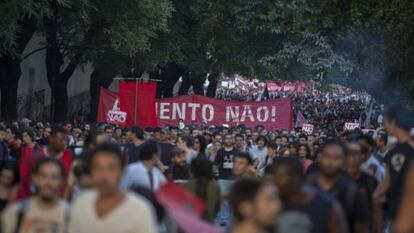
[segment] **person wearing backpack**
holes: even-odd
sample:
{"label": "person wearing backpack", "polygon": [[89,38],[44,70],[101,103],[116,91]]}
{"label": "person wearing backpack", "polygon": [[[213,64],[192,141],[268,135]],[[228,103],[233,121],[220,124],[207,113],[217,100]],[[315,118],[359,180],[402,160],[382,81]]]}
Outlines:
{"label": "person wearing backpack", "polygon": [[320,172],[310,177],[309,178],[310,184],[334,196],[341,205],[348,221],[349,227],[351,233],[367,233],[371,231],[369,229],[370,225],[370,216],[367,198],[360,192],[358,186],[349,178],[344,173],[346,161],[347,149],[343,143],[339,140],[331,139],[324,144],[321,150],[322,152],[319,159]]}
{"label": "person wearing backpack", "polygon": [[43,157],[34,165],[32,173],[33,181],[35,188],[35,194],[30,198],[11,205],[4,210],[1,221],[2,233],[34,233],[38,232],[51,233],[63,233],[67,232],[68,221],[68,206],[66,202],[59,197],[59,192],[64,180],[64,168],[60,161],[56,159],[48,157]]}

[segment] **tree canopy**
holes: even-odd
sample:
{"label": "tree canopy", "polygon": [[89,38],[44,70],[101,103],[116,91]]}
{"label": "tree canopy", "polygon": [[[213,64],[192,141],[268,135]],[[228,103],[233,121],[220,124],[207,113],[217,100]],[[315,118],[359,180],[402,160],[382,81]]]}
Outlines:
{"label": "tree canopy", "polygon": [[[65,84],[75,68],[87,63],[93,63],[97,73],[110,70],[111,75],[106,75],[107,79],[116,74],[139,73],[145,70],[156,73],[153,67],[158,67],[160,73],[169,71],[172,63],[181,73],[175,74],[201,79],[208,73],[237,73],[264,79],[280,78],[309,80],[322,72],[327,80],[357,87],[365,86],[367,90],[375,93],[385,86],[395,86],[408,90],[412,98],[414,91],[414,82],[412,78],[414,71],[413,45],[414,33],[414,2],[409,0],[370,0],[366,1],[322,0],[282,0],[278,1],[262,0],[128,0],[122,1],[98,0],[40,0],[36,1],[6,0],[0,3],[0,53],[3,60],[17,64],[22,60],[21,54],[34,32],[40,32],[45,38],[44,48],[47,52],[46,60],[49,82],[52,88],[63,79]],[[19,66],[13,73],[3,71],[2,85],[19,80],[10,76],[19,76]],[[95,75],[98,80],[105,76]]]}

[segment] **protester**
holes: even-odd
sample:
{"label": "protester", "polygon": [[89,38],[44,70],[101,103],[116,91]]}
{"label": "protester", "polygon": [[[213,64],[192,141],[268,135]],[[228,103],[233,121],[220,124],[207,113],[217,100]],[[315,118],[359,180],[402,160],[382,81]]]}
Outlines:
{"label": "protester", "polygon": [[283,205],[282,211],[278,217],[275,232],[280,233],[300,232],[319,233],[323,233],[348,232],[348,225],[339,204],[332,198],[323,192],[306,187],[304,181],[303,166],[300,160],[296,158],[285,158],[281,157],[276,159],[274,165],[270,168],[274,181],[278,188]]}
{"label": "protester", "polygon": [[66,181],[67,177],[70,172],[72,164],[72,153],[66,148],[67,144],[67,131],[63,127],[55,126],[49,136],[48,141],[48,145],[41,148],[33,151],[27,162],[27,166],[24,166],[20,173],[21,177],[21,181],[19,185],[18,198],[20,200],[30,197],[32,193],[31,184],[31,174],[30,172],[33,168],[38,160],[43,157],[49,157],[57,159],[61,162],[64,168],[64,173],[65,177],[61,192],[62,196],[64,194],[66,186]]}
{"label": "protester", "polygon": [[298,156],[302,162],[303,164],[305,174],[306,173],[313,162],[314,161],[310,160],[311,155],[311,151],[309,147],[306,143],[305,141],[298,146]]}
{"label": "protester", "polygon": [[235,155],[234,159],[234,163],[233,170],[234,179],[238,179],[244,177],[253,177],[257,176],[257,174],[253,167],[253,160],[249,152],[240,152]]}
{"label": "protester", "polygon": [[375,157],[374,154],[374,149],[375,143],[371,136],[366,135],[362,135],[357,138],[357,139],[360,144],[361,144],[362,148],[363,160],[363,164],[361,165],[361,169],[365,172],[375,177],[378,182],[381,182],[382,180],[385,175],[385,169]]}
{"label": "protester", "polygon": [[140,151],[140,157],[138,162],[130,164],[127,168],[122,182],[122,186],[126,189],[131,187],[135,185],[139,185],[147,188],[153,191],[158,190],[160,186],[166,182],[166,178],[158,167],[156,167],[159,161],[159,156],[160,150],[157,142],[153,140],[145,141],[141,146]]}
{"label": "protester", "polygon": [[[99,146],[91,152],[90,159],[90,166],[91,176],[96,189],[82,194],[74,203],[70,218],[71,220],[69,229],[69,233],[89,233],[93,232],[110,233],[116,232],[123,233],[144,232],[153,233],[157,232],[153,210],[147,200],[130,192],[123,192],[119,187],[122,177],[125,162],[123,158],[122,153],[116,145],[110,144],[104,144]],[[150,146],[144,144],[143,148]],[[144,153],[141,155],[145,156],[148,154]],[[148,152],[144,149],[143,152]]]}
{"label": "protester", "polygon": [[68,208],[66,202],[59,198],[59,191],[64,181],[65,170],[60,161],[51,157],[43,157],[38,160],[34,166],[32,171],[33,183],[36,188],[34,196],[26,200],[14,204],[8,207],[4,212],[2,218],[2,233],[29,232],[51,232],[62,233],[67,232]]}
{"label": "protester", "polygon": [[168,181],[173,182],[178,181],[178,182],[189,179],[190,174],[186,158],[186,152],[182,149],[178,147],[174,147],[171,151],[172,156],[171,157],[172,163],[171,165],[165,173],[166,173],[166,177]]}
{"label": "protester", "polygon": [[[34,133],[33,129],[27,128],[22,130],[22,139],[24,143],[24,144],[21,149],[21,156],[19,160],[19,166],[20,176],[24,177],[28,177],[30,172],[29,163],[30,158],[33,153],[34,150],[38,150],[42,149],[38,145],[34,140]],[[17,195],[18,199],[22,199],[25,196],[23,187],[27,187],[31,184],[24,183],[30,180],[26,179],[23,179],[21,185]]]}
{"label": "protester", "polygon": [[386,153],[387,155],[388,149],[387,145],[388,143],[388,136],[386,132],[379,132],[376,137],[375,140],[376,147],[377,149],[376,153],[375,158],[377,158],[380,163],[383,164]]}
{"label": "protester", "polygon": [[359,187],[343,174],[343,170],[345,167],[345,161],[347,153],[347,150],[343,143],[337,140],[331,140],[326,142],[322,148],[322,152],[319,161],[319,165],[320,173],[310,178],[310,183],[316,187],[333,195],[338,200],[345,212],[349,226],[351,232],[358,233],[369,232],[370,219],[368,202],[365,196],[359,192]]}
{"label": "protester", "polygon": [[404,192],[404,183],[406,182],[406,178],[414,156],[414,148],[411,142],[411,137],[409,133],[413,125],[412,121],[413,117],[412,113],[406,108],[404,106],[396,105],[388,108],[384,114],[384,125],[387,133],[396,137],[397,143],[393,148],[389,150],[384,159],[384,163],[386,164],[386,174],[384,179],[376,193],[375,198],[377,202],[382,203],[385,196],[385,214],[384,225],[386,230],[390,231],[393,222],[395,221],[401,205],[402,196]]}
{"label": "protester", "polygon": [[[363,163],[364,159],[362,152],[361,145],[356,142],[350,142],[348,145],[348,154],[346,160],[346,170],[348,175],[358,186],[360,192],[367,198],[370,212],[370,215],[372,218],[377,214],[374,208],[373,203],[373,195],[378,185],[378,182],[375,177],[364,171],[362,171],[361,167]],[[371,224],[370,228],[372,233],[373,228],[372,224]],[[372,223],[372,219],[369,221]]]}
{"label": "protester", "polygon": [[19,172],[17,163],[13,161],[9,161],[5,163],[5,164],[0,170],[0,212],[9,204],[15,201],[17,193],[17,185],[19,181]]}
{"label": "protester", "polygon": [[206,156],[205,152],[207,144],[206,143],[205,138],[201,135],[197,135],[193,138],[194,140],[194,149],[196,152],[196,157],[204,157]]}
{"label": "protester", "polygon": [[209,222],[213,222],[217,213],[218,212],[221,200],[221,195],[219,186],[213,178],[213,166],[211,162],[205,158],[200,157],[193,160],[191,164],[191,179],[185,184],[187,188],[202,200],[203,200],[206,205],[206,209],[203,215],[203,219],[207,220]]}
{"label": "protester", "polygon": [[144,138],[144,134],[142,129],[138,127],[132,127],[127,129],[126,134],[127,141],[129,142],[126,147],[124,151],[126,157],[129,165],[130,164],[139,161],[140,153],[140,147],[143,142]]}
{"label": "protester", "polygon": [[182,134],[178,136],[176,144],[177,144],[177,146],[186,151],[186,158],[188,163],[190,163],[193,158],[197,157],[197,152],[192,148],[193,144],[193,143],[190,137]]}
{"label": "protester", "polygon": [[234,233],[260,233],[268,231],[273,225],[281,206],[276,189],[273,184],[251,178],[242,178],[235,183],[230,191],[229,198],[230,206],[235,219],[235,225],[232,231]]}

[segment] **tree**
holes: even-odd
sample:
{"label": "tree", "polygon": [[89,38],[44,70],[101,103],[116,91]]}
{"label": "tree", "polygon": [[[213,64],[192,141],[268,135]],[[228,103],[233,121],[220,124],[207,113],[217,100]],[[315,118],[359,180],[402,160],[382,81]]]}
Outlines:
{"label": "tree", "polygon": [[[17,94],[18,84],[21,73],[20,64],[22,60],[22,54],[28,43],[34,34],[42,19],[50,14],[50,9],[47,1],[4,0],[0,2],[0,13],[1,17],[0,24],[0,80],[1,102],[1,109],[2,117],[9,120],[17,119]],[[63,0],[59,0],[58,3],[64,2]],[[27,57],[31,55],[30,54],[25,56]]]}
{"label": "tree", "polygon": [[94,61],[99,56],[104,56],[108,53],[115,52],[122,56],[130,57],[149,50],[151,39],[157,37],[157,33],[166,30],[167,21],[170,16],[172,8],[168,0],[156,1],[131,0],[122,2],[122,4],[112,1],[100,1],[74,0],[66,6],[53,5],[53,15],[47,19],[43,29],[46,35],[47,48],[46,57],[46,62],[48,78],[52,91],[52,104],[54,111],[54,120],[60,122],[66,120],[68,99],[66,88],[67,84],[75,69],[80,65],[90,61]]}

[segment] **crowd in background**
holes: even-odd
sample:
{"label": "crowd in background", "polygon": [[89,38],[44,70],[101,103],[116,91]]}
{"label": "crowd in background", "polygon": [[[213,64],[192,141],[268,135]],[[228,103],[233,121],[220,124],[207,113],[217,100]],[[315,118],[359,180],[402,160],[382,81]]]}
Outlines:
{"label": "crowd in background", "polygon": [[157,197],[160,190],[167,183],[177,183],[205,203],[200,218],[220,230],[239,233],[246,232],[312,232],[316,233],[331,232],[410,232],[414,229],[412,219],[412,185],[406,181],[414,179],[412,161],[414,150],[409,132],[412,126],[412,113],[403,107],[397,105],[384,113],[384,127],[365,134],[360,130],[333,132],[327,128],[306,136],[299,130],[283,130],[269,131],[260,126],[253,129],[240,125],[236,127],[191,125],[182,127],[170,126],[163,128],[121,128],[107,124],[60,125],[26,121],[0,125],[0,209],[3,213],[1,228],[4,233],[25,232],[68,232],[72,233],[109,232],[190,232],[167,211]]}
{"label": "crowd in background", "polygon": [[[359,123],[363,128],[374,129],[381,125],[383,107],[372,98],[367,92],[357,91],[338,85],[333,85],[323,88],[320,82],[313,82],[309,83],[299,92],[297,88],[291,91],[275,90],[266,89],[265,84],[257,82],[242,79],[243,83],[239,81],[240,77],[237,77],[233,80],[226,80],[224,85],[219,85],[217,92],[216,98],[235,101],[253,101],[270,100],[282,98],[291,97],[293,101],[293,111],[295,116],[302,114],[308,123],[313,124],[318,127],[323,125],[325,131],[331,131],[338,133],[342,130],[345,123],[350,122]],[[278,85],[295,85],[294,83],[278,81]]]}

